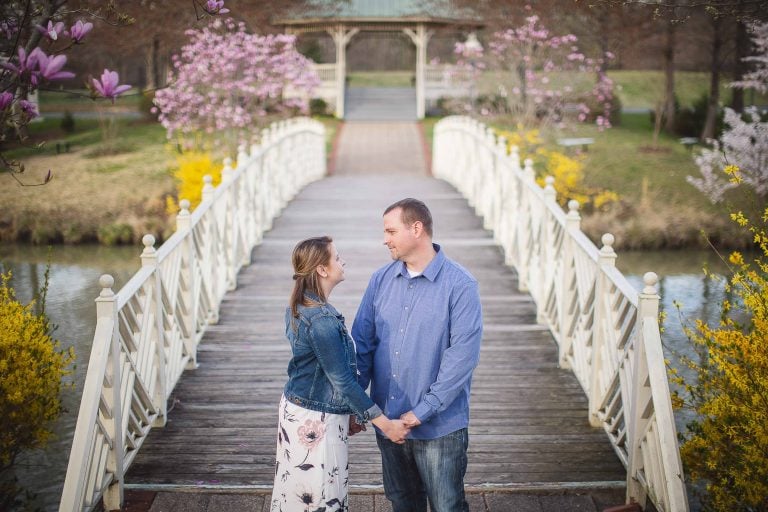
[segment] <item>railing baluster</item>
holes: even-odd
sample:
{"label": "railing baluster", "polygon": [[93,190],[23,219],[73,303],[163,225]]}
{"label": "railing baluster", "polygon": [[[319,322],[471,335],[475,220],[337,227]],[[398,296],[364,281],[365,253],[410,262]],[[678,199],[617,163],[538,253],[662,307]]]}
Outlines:
{"label": "railing baluster", "polygon": [[142,267],[117,294],[112,293],[113,278],[104,275],[100,280],[103,289],[97,303],[97,324],[60,506],[60,512],[77,512],[93,508],[102,500],[106,509],[120,509],[123,499],[123,476],[152,427],[164,425],[167,419],[167,401],[184,367],[190,369],[197,366],[197,346],[208,324],[217,322],[219,307],[224,294],[236,285],[236,275],[241,266],[249,262],[252,247],[259,242],[275,216],[303,185],[325,174],[324,127],[316,121],[303,119],[274,125],[262,132],[261,145],[252,145],[250,155],[240,146],[237,167],[233,169],[229,160],[224,166],[222,184],[214,189],[211,176],[205,176],[201,202],[194,214],[189,211],[189,201],[181,199],[175,234],[156,250],[154,236],[146,235],[143,240]]}
{"label": "railing baluster", "polygon": [[515,146],[508,157],[483,125],[469,118],[453,116],[443,119],[434,126],[433,174],[453,184],[484,219],[484,226],[495,231],[494,238],[503,247],[506,263],[516,267],[519,289],[530,293],[537,305],[537,320],[548,325],[559,348],[558,361],[561,367],[570,367],[588,395],[590,423],[605,430],[619,458],[628,470],[627,500],[643,503],[647,496],[661,512],[686,512],[688,508],[661,345],[658,318],[658,297],[649,282],[640,296],[616,269],[612,235],[605,235],[600,252],[581,232],[577,201],[570,201],[567,215],[557,206],[553,180],[548,179],[545,190],[536,185],[532,160],[528,159],[521,170],[518,150]]}

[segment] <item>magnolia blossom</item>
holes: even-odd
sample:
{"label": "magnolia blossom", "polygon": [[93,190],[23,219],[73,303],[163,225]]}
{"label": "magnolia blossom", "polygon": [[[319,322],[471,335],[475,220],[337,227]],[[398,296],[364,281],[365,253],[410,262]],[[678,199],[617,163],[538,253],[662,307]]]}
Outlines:
{"label": "magnolia blossom", "polygon": [[10,70],[20,76],[27,76],[33,73],[37,65],[38,58],[42,51],[38,46],[27,55],[25,50],[23,47],[19,47],[17,52],[18,56],[18,62],[15,64],[11,62],[0,63],[0,67]]}
{"label": "magnolia blossom", "polygon": [[48,21],[48,26],[36,25],[37,30],[41,32],[44,36],[51,40],[56,41],[59,35],[65,32],[63,22],[58,22],[54,24],[52,21]]}
{"label": "magnolia blossom", "polygon": [[61,71],[61,68],[67,63],[67,57],[64,55],[48,56],[41,51],[37,57],[38,67],[39,65],[38,76],[47,80],[52,80],[73,78],[75,74],[68,71]]}
{"label": "magnolia blossom", "polygon": [[3,111],[9,107],[13,103],[14,95],[10,92],[7,91],[0,93],[0,111]]}
{"label": "magnolia blossom", "polygon": [[225,14],[230,12],[229,9],[224,8],[224,0],[207,0],[206,4],[205,9],[209,14]]}
{"label": "magnolia blossom", "polygon": [[93,86],[98,95],[110,99],[114,103],[117,96],[130,89],[131,85],[119,85],[119,76],[117,72],[105,69],[101,76],[101,80],[92,79]]}
{"label": "magnolia blossom", "polygon": [[19,105],[23,113],[30,119],[37,117],[39,113],[37,109],[37,105],[27,100],[23,99],[19,101]]}
{"label": "magnolia blossom", "polygon": [[71,27],[69,32],[70,36],[75,43],[81,43],[83,39],[93,28],[93,24],[89,22],[83,23],[83,20],[79,20]]}
{"label": "magnolia blossom", "polygon": [[156,92],[155,103],[160,113],[159,120],[167,130],[169,139],[178,131],[186,134],[200,131],[211,133],[234,130],[233,138],[245,138],[245,133],[257,127],[261,118],[268,114],[279,114],[296,109],[306,110],[309,94],[320,82],[309,61],[295,49],[295,36],[271,35],[263,36],[247,33],[244,23],[238,23],[230,19],[222,20],[218,18],[202,29],[188,31],[189,41],[172,60],[173,71],[169,77],[170,86]]}

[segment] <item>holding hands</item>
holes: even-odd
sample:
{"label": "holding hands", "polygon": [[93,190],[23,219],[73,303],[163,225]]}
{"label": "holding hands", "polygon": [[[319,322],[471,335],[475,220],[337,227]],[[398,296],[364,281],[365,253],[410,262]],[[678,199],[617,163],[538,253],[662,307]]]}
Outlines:
{"label": "holding hands", "polygon": [[[401,419],[392,420],[383,415],[381,415],[370,421],[378,427],[387,438],[398,444],[403,444],[411,428]],[[358,424],[354,416],[350,416],[349,425],[349,435],[354,435],[367,429],[364,424]]]}

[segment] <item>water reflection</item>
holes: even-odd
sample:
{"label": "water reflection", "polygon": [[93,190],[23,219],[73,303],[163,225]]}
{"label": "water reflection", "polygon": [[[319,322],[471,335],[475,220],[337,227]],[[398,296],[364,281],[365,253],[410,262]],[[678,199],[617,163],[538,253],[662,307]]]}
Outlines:
{"label": "water reflection", "polygon": [[[73,379],[75,386],[65,392],[63,399],[67,412],[56,427],[57,439],[45,450],[38,450],[26,455],[20,462],[19,476],[22,483],[39,495],[43,510],[57,510],[72,438],[95,325],[95,299],[99,292],[98,277],[105,272],[115,276],[115,290],[119,289],[140,266],[140,248],[111,248],[89,246],[85,247],[54,247],[51,253],[51,274],[47,311],[54,324],[58,325],[56,335],[64,347],[74,346],[77,356],[77,366]],[[646,271],[654,271],[660,276],[659,291],[662,298],[660,308],[668,314],[662,339],[668,357],[678,353],[695,355],[683,332],[683,322],[700,318],[713,325],[719,320],[719,305],[725,296],[723,285],[704,278],[701,269],[706,266],[715,273],[726,273],[725,265],[711,251],[688,251],[682,252],[656,251],[620,253],[616,264],[637,290],[643,289],[642,276]],[[45,248],[0,245],[0,269],[13,269],[14,275],[12,283],[20,300],[27,302],[42,283],[48,254]],[[686,418],[685,414],[677,414],[678,429],[682,429]],[[677,312],[674,302],[680,302],[682,317]]]}
{"label": "water reflection", "polygon": [[[61,341],[62,348],[74,347],[76,358],[75,373],[70,377],[75,387],[64,390],[62,401],[66,410],[54,429],[55,436],[46,449],[28,452],[19,458],[17,474],[23,486],[38,494],[39,505],[45,510],[57,510],[73,436],[95,325],[95,299],[100,291],[98,276],[109,272],[115,279],[115,290],[119,289],[140,266],[139,259],[140,250],[134,247],[109,248],[97,246],[66,247],[58,246],[50,250],[50,279],[46,310],[53,324],[57,326],[54,337]],[[15,289],[17,298],[24,303],[29,302],[44,281],[44,275],[49,256],[48,248],[0,245],[0,270],[13,272],[11,284]]]}

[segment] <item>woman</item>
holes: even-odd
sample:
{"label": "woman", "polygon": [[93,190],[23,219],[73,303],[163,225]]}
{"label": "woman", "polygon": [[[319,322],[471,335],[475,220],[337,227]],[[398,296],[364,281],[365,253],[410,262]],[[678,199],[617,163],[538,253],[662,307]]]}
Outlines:
{"label": "woman", "polygon": [[392,441],[402,443],[408,431],[400,420],[389,420],[358,384],[354,342],[347,332],[343,317],[327,301],[334,287],[344,279],[344,263],[330,237],[316,237],[297,243],[292,256],[295,283],[286,314],[286,335],[291,344],[292,356],[288,366],[288,380],[280,403],[275,476],[271,506],[272,511],[347,511],[348,460],[348,427],[351,413],[363,421],[371,421]]}

